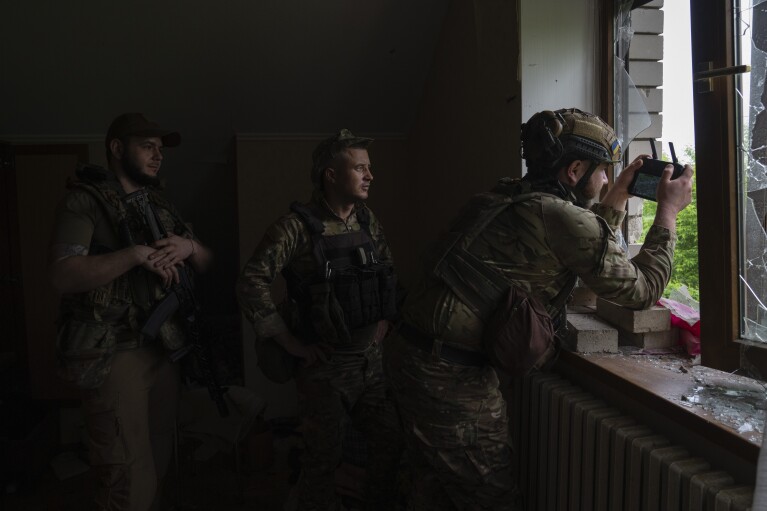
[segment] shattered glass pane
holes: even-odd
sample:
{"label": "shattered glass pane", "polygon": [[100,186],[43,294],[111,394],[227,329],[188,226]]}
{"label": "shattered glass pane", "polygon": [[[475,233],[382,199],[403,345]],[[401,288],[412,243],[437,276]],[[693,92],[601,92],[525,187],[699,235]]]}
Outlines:
{"label": "shattered glass pane", "polygon": [[645,102],[625,67],[625,63],[619,57],[614,58],[615,81],[616,93],[614,101],[615,105],[615,131],[622,148],[626,148],[638,135],[651,126],[651,119]]}
{"label": "shattered glass pane", "polygon": [[699,407],[707,411],[717,420],[742,434],[753,432],[763,433],[764,427],[764,411],[767,407],[767,403],[764,398],[766,390],[763,383],[751,379],[725,373],[703,367],[695,367],[691,372],[694,383],[688,392],[681,396],[682,404],[687,403],[691,406]]}
{"label": "shattered glass pane", "polygon": [[620,354],[583,354],[584,358],[594,356],[603,360],[615,357],[636,364],[636,373],[659,375],[656,370],[660,369],[674,373],[673,377],[678,383],[688,379],[689,387],[679,387],[680,392],[660,393],[664,397],[681,406],[699,411],[705,417],[713,422],[736,431],[751,442],[761,444],[765,425],[765,410],[767,410],[767,383],[754,379],[701,366],[693,360],[674,352],[673,348],[659,349],[644,349],[633,346],[620,346]]}
{"label": "shattered glass pane", "polygon": [[749,338],[763,342],[767,342],[767,328],[763,325],[757,323],[745,317],[745,325],[746,331],[750,336]]}
{"label": "shattered glass pane", "polygon": [[742,0],[736,12],[737,32],[739,39],[739,64],[751,65],[751,72],[740,76],[737,82],[737,97],[740,107],[741,123],[739,171],[740,266],[741,334],[743,338],[767,343],[767,240],[766,228],[767,224],[767,122],[765,80],[767,73],[767,0]]}
{"label": "shattered glass pane", "polygon": [[629,75],[626,65],[629,50],[634,33],[631,27],[631,7],[634,0],[616,0],[615,5],[616,10],[614,40],[614,85],[615,89],[614,100],[614,121],[616,134],[621,146],[625,150],[633,139],[642,132],[651,126],[651,118],[642,95]]}

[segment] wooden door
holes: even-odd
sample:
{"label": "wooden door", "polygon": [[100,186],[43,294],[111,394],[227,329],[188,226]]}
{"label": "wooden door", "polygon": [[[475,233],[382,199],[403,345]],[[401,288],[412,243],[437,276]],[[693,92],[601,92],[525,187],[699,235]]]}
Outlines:
{"label": "wooden door", "polygon": [[20,265],[21,302],[20,307],[23,311],[23,331],[30,397],[41,399],[62,399],[76,397],[76,392],[64,386],[56,376],[55,353],[55,325],[58,312],[59,297],[50,285],[47,271],[48,249],[57,204],[66,192],[66,179],[73,175],[78,162],[88,160],[88,149],[86,145],[59,145],[55,146],[15,146],[16,211],[18,230],[17,246],[10,248],[17,252]]}

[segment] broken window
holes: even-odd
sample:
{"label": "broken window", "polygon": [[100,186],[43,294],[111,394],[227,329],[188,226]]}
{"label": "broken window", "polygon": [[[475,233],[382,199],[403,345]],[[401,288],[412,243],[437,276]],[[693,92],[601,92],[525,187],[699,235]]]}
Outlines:
{"label": "broken window", "polygon": [[736,6],[736,38],[737,64],[751,66],[751,72],[740,75],[736,81],[739,119],[737,145],[740,156],[738,161],[739,265],[741,312],[741,337],[749,340],[767,342],[767,236],[765,232],[767,225],[767,113],[765,107],[767,96],[764,85],[767,72],[767,0],[741,0]]}
{"label": "broken window", "polygon": [[[614,37],[614,81],[615,129],[630,161],[641,154],[652,154],[657,147],[658,159],[672,161],[670,143],[675,144],[675,151],[681,163],[690,163],[695,169],[694,127],[689,5],[684,2],[667,2],[661,6],[654,2],[644,7],[638,6],[649,2],[617,0]],[[677,242],[672,276],[663,296],[668,297],[675,289],[688,294],[695,300],[699,300],[699,269],[697,210],[697,202],[694,190],[693,201],[677,218]],[[629,204],[624,238],[638,250],[649,228],[654,222],[657,203],[634,197]]]}
{"label": "broken window", "polygon": [[614,36],[614,60],[613,64],[614,96],[614,125],[616,134],[624,151],[634,139],[651,125],[651,119],[643,97],[643,92],[639,91],[631,77],[628,68],[629,52],[634,34],[631,22],[631,16],[634,0],[617,0],[615,5],[616,9],[616,14]]}

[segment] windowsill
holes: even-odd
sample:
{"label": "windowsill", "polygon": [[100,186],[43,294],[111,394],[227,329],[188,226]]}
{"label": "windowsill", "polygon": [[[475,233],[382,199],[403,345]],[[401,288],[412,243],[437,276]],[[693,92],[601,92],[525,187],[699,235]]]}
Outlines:
{"label": "windowsill", "polygon": [[[738,432],[738,424],[717,418],[718,410],[714,407],[696,404],[682,396],[695,396],[695,389],[701,387],[701,383],[696,381],[692,371],[679,369],[687,359],[679,357],[680,365],[674,370],[675,362],[666,360],[661,365],[647,355],[641,357],[619,354],[585,354],[563,351],[555,367],[556,371],[587,387],[590,380],[591,391],[620,406],[629,400],[633,400],[681,427],[694,432],[701,437],[729,452],[755,465],[757,460],[763,434],[757,430]],[[739,399],[722,393],[718,398],[719,404],[726,408],[728,399],[734,401]],[[705,368],[705,373],[730,377],[730,374]],[[764,410],[754,410],[752,415],[764,414]],[[744,425],[750,417],[744,417]]]}

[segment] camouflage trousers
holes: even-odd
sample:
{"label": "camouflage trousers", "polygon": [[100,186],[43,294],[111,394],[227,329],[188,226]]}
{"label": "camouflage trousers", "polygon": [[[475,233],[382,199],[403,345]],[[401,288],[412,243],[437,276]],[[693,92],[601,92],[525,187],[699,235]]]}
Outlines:
{"label": "camouflage trousers", "polygon": [[383,373],[380,342],[358,354],[333,354],[328,362],[301,369],[296,374],[299,410],[302,421],[305,449],[302,461],[303,475],[299,483],[299,510],[337,510],[339,505],[335,492],[335,471],[341,462],[343,453],[342,445],[345,419],[349,418],[354,427],[364,434],[367,443],[366,492],[367,509],[393,509],[397,472],[402,451],[402,439],[395,407],[391,399]]}
{"label": "camouflage trousers", "polygon": [[94,390],[82,391],[83,411],[88,433],[90,462],[95,475],[95,496],[92,508],[101,511],[144,511],[159,508],[158,488],[172,459],[174,428],[180,388],[180,379],[178,366],[169,362],[163,350],[155,345],[132,350],[117,352],[113,358],[111,371],[101,386]]}
{"label": "camouflage trousers", "polygon": [[409,503],[410,510],[522,510],[522,500],[511,470],[511,451],[505,402],[501,395],[497,376],[493,368],[464,366],[443,361],[408,343],[401,336],[393,336],[386,346],[386,369],[402,421],[408,458],[413,472],[413,486]]}

